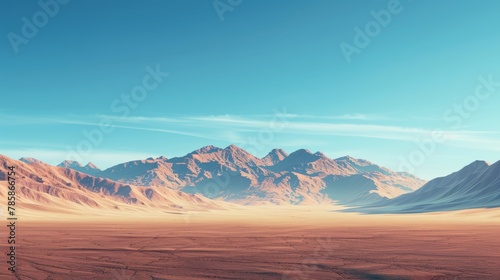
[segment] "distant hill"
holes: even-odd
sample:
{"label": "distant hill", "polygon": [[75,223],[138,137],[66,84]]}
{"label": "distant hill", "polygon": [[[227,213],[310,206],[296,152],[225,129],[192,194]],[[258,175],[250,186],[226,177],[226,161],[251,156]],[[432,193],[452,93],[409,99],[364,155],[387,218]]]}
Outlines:
{"label": "distant hill", "polygon": [[370,213],[414,213],[455,210],[464,209],[479,208],[500,207],[500,160],[491,166],[484,161],[475,161],[462,169],[447,176],[431,180],[419,189],[412,193],[402,195],[393,199],[371,204],[362,208],[351,209],[351,211],[358,211]]}
{"label": "distant hill", "polygon": [[94,164],[90,162],[87,165],[83,166],[83,165],[76,161],[65,160],[58,165],[60,167],[70,168],[77,171],[87,174],[92,175],[97,175],[97,174],[102,171]]}

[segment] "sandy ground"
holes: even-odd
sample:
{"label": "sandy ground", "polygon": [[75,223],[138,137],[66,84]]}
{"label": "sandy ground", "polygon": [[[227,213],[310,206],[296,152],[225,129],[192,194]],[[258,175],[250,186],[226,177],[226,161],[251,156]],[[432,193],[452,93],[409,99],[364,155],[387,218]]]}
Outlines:
{"label": "sandy ground", "polygon": [[[0,266],[0,279],[107,279],[118,280],[141,279],[500,279],[500,227],[499,210],[478,210],[422,215],[362,215],[338,213],[319,209],[293,208],[295,209],[265,208],[216,211],[188,215],[128,216],[103,216],[76,222],[67,217],[44,222],[31,220],[20,221],[18,227],[18,271],[17,278],[8,271],[4,260]],[[6,249],[6,243],[2,241],[2,256]]]}

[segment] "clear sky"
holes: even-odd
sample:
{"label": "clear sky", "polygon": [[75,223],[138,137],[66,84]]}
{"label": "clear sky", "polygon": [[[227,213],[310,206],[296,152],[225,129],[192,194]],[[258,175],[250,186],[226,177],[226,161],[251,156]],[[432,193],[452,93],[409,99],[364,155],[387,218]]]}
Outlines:
{"label": "clear sky", "polygon": [[[426,179],[448,174],[477,159],[495,162],[500,159],[500,34],[500,2],[495,0],[473,1],[446,0],[440,1],[335,1],[331,0],[285,1],[250,0],[234,1],[146,1],[46,1],[7,1],[0,2],[0,63],[0,119],[0,153],[15,158],[28,155],[55,165],[68,157],[86,162],[91,161],[104,168],[124,161],[162,155],[169,157],[180,156],[205,145],[224,147],[234,143],[262,157],[277,146],[291,153],[298,148],[320,151],[333,158],[345,155],[367,159],[395,170],[409,170]],[[447,140],[439,144],[431,138],[435,130],[446,130]],[[346,59],[345,46],[352,52]],[[103,121],[114,126],[98,126]],[[428,143],[421,149],[417,142]]]}

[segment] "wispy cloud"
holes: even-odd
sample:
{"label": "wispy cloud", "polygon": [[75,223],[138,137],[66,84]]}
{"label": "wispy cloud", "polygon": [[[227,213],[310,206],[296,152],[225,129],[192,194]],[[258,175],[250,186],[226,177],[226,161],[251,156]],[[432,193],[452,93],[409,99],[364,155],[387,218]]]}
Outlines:
{"label": "wispy cloud", "polygon": [[[56,124],[90,126],[98,126],[101,119],[106,119],[113,122],[115,128],[173,134],[212,140],[240,143],[244,142],[248,133],[256,133],[270,127],[270,122],[276,115],[237,116],[233,115],[189,116],[161,117],[138,116],[124,117],[105,115],[94,115],[92,116],[73,116],[69,118],[38,118],[32,119],[24,117],[18,119],[20,124]],[[275,133],[282,134],[294,134],[299,135],[303,138],[309,136],[340,136],[379,139],[398,141],[414,141],[430,137],[435,130],[421,128],[389,125],[384,116],[358,114],[334,116],[322,116],[287,114],[283,114],[277,117],[282,118],[283,129]],[[477,146],[493,148],[499,144],[500,131],[447,130],[443,131],[447,136],[450,144],[467,147]],[[378,118],[377,124],[373,121]]]}
{"label": "wispy cloud", "polygon": [[327,116],[305,115],[297,115],[297,117],[302,118],[313,119],[320,120],[318,119],[329,120],[351,120],[368,121],[387,120],[391,119],[388,117],[383,115],[377,114],[362,114],[357,113],[353,114],[347,114],[335,116]]}

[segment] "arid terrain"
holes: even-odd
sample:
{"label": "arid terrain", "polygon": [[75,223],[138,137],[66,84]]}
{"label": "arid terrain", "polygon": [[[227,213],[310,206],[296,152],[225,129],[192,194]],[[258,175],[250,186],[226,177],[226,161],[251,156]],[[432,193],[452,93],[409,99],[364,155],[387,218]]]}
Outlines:
{"label": "arid terrain", "polygon": [[[301,162],[292,168],[300,180],[295,183],[284,178],[272,188],[274,195],[259,196],[255,189],[266,185],[266,179],[259,185],[237,185],[242,181],[230,176],[226,181],[236,183],[219,188],[245,193],[243,197],[228,195],[209,198],[200,193],[192,193],[161,185],[144,185],[141,180],[128,181],[117,178],[96,177],[64,166],[52,166],[33,159],[14,160],[0,155],[0,191],[0,209],[6,210],[9,186],[16,180],[16,275],[8,271],[6,252],[12,251],[7,247],[8,227],[3,227],[1,233],[5,241],[1,243],[4,265],[0,272],[0,279],[62,279],[152,280],[173,279],[487,279],[500,279],[500,208],[488,208],[498,206],[498,170],[500,162],[493,165],[477,161],[448,176],[432,180],[415,191],[389,199],[374,193],[388,188],[376,180],[395,185],[404,181],[421,182],[410,175],[395,173],[369,163],[352,159],[333,160],[301,151],[300,161],[293,153],[276,164]],[[173,164],[162,158],[122,164],[109,174],[116,176],[135,174],[138,166],[156,167],[145,172],[141,168],[135,178],[162,178],[160,174],[170,174],[167,182],[177,182],[181,175],[168,172]],[[214,157],[224,166],[238,170],[255,170],[256,178],[268,171],[259,167],[242,167],[250,156],[233,145],[225,149],[216,149]],[[354,174],[318,178],[317,169],[333,174],[345,166]],[[12,164],[17,167],[15,177],[10,176],[7,171]],[[354,202],[349,206],[336,203],[333,198]],[[237,155],[241,156],[238,167],[232,166]],[[216,169],[207,178],[219,176],[220,170]],[[198,152],[187,157],[189,163],[191,157],[200,157]],[[193,167],[197,174],[209,174]],[[389,173],[390,180],[379,172]],[[284,176],[286,171],[271,176]],[[302,189],[300,197],[293,194]]]}
{"label": "arid terrain", "polygon": [[33,220],[21,221],[19,225],[18,274],[16,278],[5,269],[0,271],[0,279],[114,279],[118,280],[139,279],[500,279],[500,239],[498,235],[500,228],[499,210],[473,210],[435,214],[381,215],[366,215],[332,212],[325,209],[289,209],[260,207],[251,209],[213,211],[188,215],[130,216],[110,219],[102,216],[93,221],[75,222],[68,215],[65,220],[42,222]]}
{"label": "arid terrain", "polygon": [[[262,166],[271,160],[255,159],[241,149],[231,146],[208,154],[217,158],[206,162],[221,162],[211,175],[193,166],[194,172],[185,181],[204,173],[200,180],[223,176],[219,169],[250,170],[248,176],[258,183],[260,174],[266,174],[287,184],[272,184],[273,195],[268,194],[261,196],[255,190],[266,185],[266,179],[254,186],[229,176],[226,182],[236,183],[219,187],[235,193],[246,193],[240,197],[228,193],[220,197],[206,197],[203,193],[190,193],[159,184],[145,185],[141,178],[167,178],[165,183],[178,182],[182,176],[169,171],[183,169],[162,158],[126,163],[111,170],[108,177],[97,177],[84,173],[92,169],[90,164],[81,172],[65,166],[52,166],[33,159],[14,160],[0,155],[0,207],[5,210],[10,182],[16,181],[16,275],[8,271],[7,252],[8,226],[1,231],[6,240],[1,245],[4,266],[0,271],[0,279],[62,279],[154,280],[169,279],[465,279],[500,279],[500,237],[500,209],[487,207],[498,205],[498,163],[493,165],[478,161],[449,176],[432,180],[414,192],[388,199],[374,193],[404,181],[421,182],[410,175],[395,173],[367,162],[351,159],[331,160],[320,154],[314,155],[303,150],[299,157],[292,154],[278,161],[273,170],[285,164],[299,181],[295,182],[283,170],[279,174],[257,166],[244,167],[247,162],[261,162]],[[192,163],[191,157],[199,157],[203,150],[186,156],[187,166]],[[114,176],[123,176],[137,174],[134,180],[124,180]],[[16,167],[15,180],[7,172],[12,165]],[[346,202],[352,201],[351,206],[336,203],[331,198]],[[411,213],[426,207],[429,213]],[[459,201],[464,209],[453,211]],[[354,207],[363,201],[370,202],[363,207]],[[154,166],[152,170],[142,171],[143,166]],[[335,178],[339,170],[347,173]],[[325,170],[321,175],[314,170]]]}

